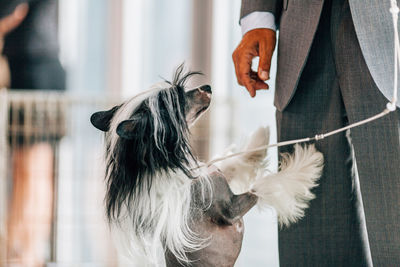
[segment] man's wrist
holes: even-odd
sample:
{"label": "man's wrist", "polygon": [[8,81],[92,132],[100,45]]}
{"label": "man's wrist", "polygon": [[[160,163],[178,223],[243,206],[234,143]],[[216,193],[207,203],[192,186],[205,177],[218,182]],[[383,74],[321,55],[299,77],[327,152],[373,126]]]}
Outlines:
{"label": "man's wrist", "polygon": [[244,17],[240,20],[240,23],[242,32],[242,36],[248,32],[248,31],[259,28],[265,28],[270,29],[276,31],[275,17],[273,13],[269,12],[261,12],[257,11],[249,14]]}

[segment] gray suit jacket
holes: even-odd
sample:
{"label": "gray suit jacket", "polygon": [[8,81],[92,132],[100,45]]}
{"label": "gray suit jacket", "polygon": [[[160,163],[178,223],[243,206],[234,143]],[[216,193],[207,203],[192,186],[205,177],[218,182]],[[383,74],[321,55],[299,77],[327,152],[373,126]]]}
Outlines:
{"label": "gray suit jacket", "polygon": [[[242,0],[241,18],[255,11],[265,11],[272,12],[275,16],[276,22],[279,26],[278,65],[276,81],[275,104],[278,110],[282,111],[290,101],[293,96],[296,89],[299,78],[306,61],[319,20],[323,5],[323,0],[306,0],[302,1],[282,0]],[[393,89],[394,67],[394,44],[392,19],[389,11],[390,5],[390,0],[349,0],[353,21],[356,31],[359,43],[369,70],[375,82],[380,90],[386,98],[392,99]],[[400,89],[397,96],[400,100]],[[399,101],[396,105],[400,106]]]}

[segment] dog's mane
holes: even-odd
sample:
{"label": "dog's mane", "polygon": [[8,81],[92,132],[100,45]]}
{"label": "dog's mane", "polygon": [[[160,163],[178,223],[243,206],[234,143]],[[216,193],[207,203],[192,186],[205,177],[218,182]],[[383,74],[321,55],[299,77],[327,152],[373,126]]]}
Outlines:
{"label": "dog's mane", "polygon": [[[110,129],[106,134],[106,147],[107,151],[106,162],[106,181],[107,187],[106,200],[106,213],[110,223],[121,225],[134,236],[129,242],[135,241],[134,249],[138,250],[148,258],[154,258],[156,253],[154,249],[159,241],[180,260],[186,261],[185,252],[200,248],[204,242],[189,228],[189,215],[192,201],[191,194],[191,179],[195,178],[207,180],[206,175],[193,174],[192,170],[197,164],[188,140],[190,134],[185,114],[185,85],[187,80],[199,72],[188,72],[184,73],[182,65],[177,70],[171,83],[167,81],[155,85],[146,93],[133,98],[120,106],[110,122]],[[124,120],[134,120],[133,137],[128,139],[120,137],[117,133],[117,127]]]}

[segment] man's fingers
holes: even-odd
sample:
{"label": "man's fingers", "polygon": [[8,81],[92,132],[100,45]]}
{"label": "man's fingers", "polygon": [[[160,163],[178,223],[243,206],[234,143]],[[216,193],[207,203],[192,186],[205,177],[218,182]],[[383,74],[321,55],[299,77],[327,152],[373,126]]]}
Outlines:
{"label": "man's fingers", "polygon": [[269,89],[269,87],[266,83],[259,79],[256,72],[251,71],[245,80],[244,85],[248,91],[251,97],[255,97],[256,95],[256,91],[259,90],[265,90]]}
{"label": "man's fingers", "polygon": [[256,94],[256,90],[251,81],[246,81],[244,85],[248,91],[251,97],[255,97]]}
{"label": "man's fingers", "polygon": [[235,52],[233,55],[233,59],[235,67],[236,76],[239,84],[244,85],[249,82],[250,76],[249,78],[249,74],[251,71],[252,58],[255,56],[254,53],[257,52],[250,49],[246,49],[245,51],[238,53]]}
{"label": "man's fingers", "polygon": [[271,62],[271,60],[272,54],[270,57],[266,42],[260,42],[259,47],[259,57],[258,76],[259,78],[264,81],[269,79],[269,74]]}
{"label": "man's fingers", "polygon": [[253,97],[255,96],[255,92],[256,90],[254,86],[254,80],[250,78],[250,74],[249,72],[247,73],[241,74],[241,79],[242,83],[241,85],[245,86],[252,98]]}
{"label": "man's fingers", "polygon": [[267,90],[269,89],[269,85],[262,81],[256,81],[255,84],[255,90]]}
{"label": "man's fingers", "polygon": [[266,31],[266,35],[259,43],[259,58],[258,75],[261,80],[267,80],[271,77],[269,77],[271,62],[272,55],[275,48],[276,39],[276,35],[275,31],[267,29],[265,29]]}
{"label": "man's fingers", "polygon": [[239,85],[243,85],[243,79],[242,75],[239,70],[238,64],[235,60],[234,62],[235,72],[236,73],[237,81]]}
{"label": "man's fingers", "polygon": [[22,3],[24,4],[19,4],[16,8],[13,13],[1,19],[0,20],[0,38],[5,36],[8,33],[14,29],[23,21],[27,14],[29,8],[27,3]]}
{"label": "man's fingers", "polygon": [[256,90],[265,89],[269,89],[269,86],[264,81],[259,78],[257,73],[252,71],[251,70],[250,77],[254,86]]}
{"label": "man's fingers", "polygon": [[257,81],[251,80],[250,82],[246,82],[245,85],[245,86],[249,93],[251,97],[255,97],[256,95],[256,91],[259,90],[265,90],[269,89],[269,88],[268,84],[265,84],[265,83],[261,81]]}

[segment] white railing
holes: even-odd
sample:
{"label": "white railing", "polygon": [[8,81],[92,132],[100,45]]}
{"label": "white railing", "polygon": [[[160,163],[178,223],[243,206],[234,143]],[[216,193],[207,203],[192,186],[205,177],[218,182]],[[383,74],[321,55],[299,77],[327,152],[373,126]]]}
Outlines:
{"label": "white railing", "polygon": [[[52,230],[50,242],[50,249],[46,261],[59,262],[75,261],[80,262],[84,260],[79,255],[83,250],[92,252],[96,249],[96,238],[89,240],[85,246],[68,247],[68,243],[77,241],[83,233],[87,233],[85,228],[92,228],[85,225],[94,211],[83,202],[92,197],[93,188],[98,188],[95,210],[102,211],[102,190],[103,181],[100,173],[94,169],[100,163],[101,134],[92,127],[89,121],[90,115],[95,111],[109,108],[121,100],[117,97],[107,97],[103,95],[99,97],[78,95],[54,91],[29,91],[0,89],[0,245],[0,265],[1,267],[7,254],[6,248],[7,220],[10,215],[11,197],[11,188],[13,184],[13,152],[22,147],[27,147],[40,142],[50,144],[53,150],[53,177]],[[103,229],[104,220],[97,220]],[[101,219],[102,213],[97,212],[96,217]],[[107,261],[104,257],[101,261]]]}

